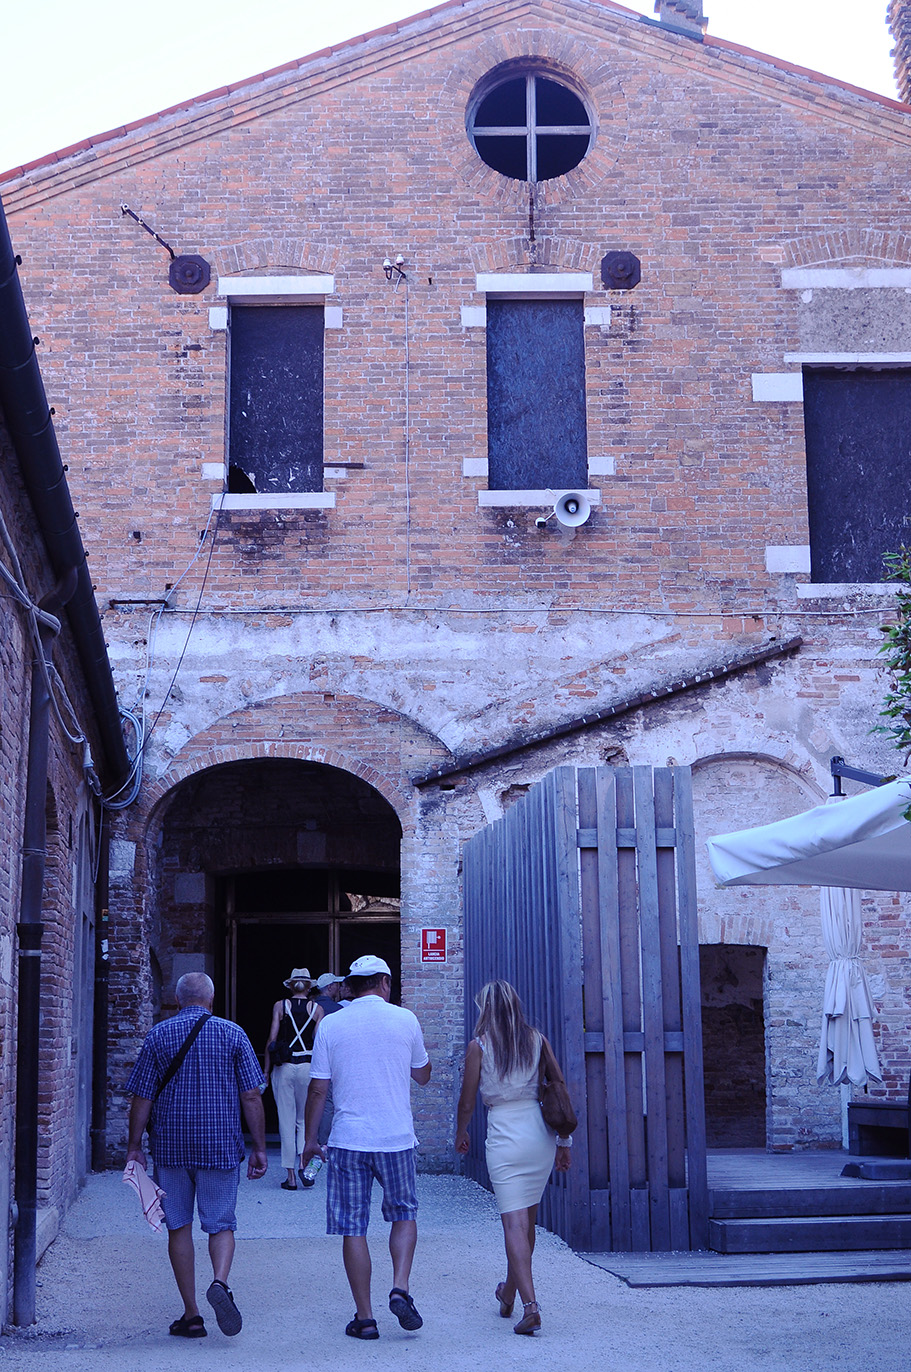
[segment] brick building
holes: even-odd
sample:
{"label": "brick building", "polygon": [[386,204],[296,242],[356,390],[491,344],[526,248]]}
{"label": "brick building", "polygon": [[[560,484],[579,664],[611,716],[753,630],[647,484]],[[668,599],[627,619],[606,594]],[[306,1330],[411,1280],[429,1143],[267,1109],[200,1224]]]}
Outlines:
{"label": "brick building", "polygon": [[[875,651],[893,596],[882,584],[881,555],[903,539],[911,425],[911,233],[907,232],[911,108],[712,37],[697,3],[663,3],[652,21],[605,0],[457,0],[16,170],[3,183],[86,539],[122,703],[145,712],[144,778],[137,803],[116,818],[111,850],[111,1156],[123,1141],[121,1084],[152,1015],[170,1009],[178,974],[204,965],[257,1043],[291,964],[321,971],[370,947],[397,958],[403,999],[421,1015],[436,1070],[417,1107],[426,1166],[451,1167],[450,1126],[463,1040],[459,845],[561,761],[692,765],[700,836],[794,813],[825,796],[832,753],[890,772],[895,758],[871,730],[884,686]],[[813,890],[715,891],[705,862],[700,870],[710,1144],[836,1145],[841,1137],[839,1093],[814,1082],[825,959]],[[883,894],[866,901],[867,944],[887,1090],[904,1089],[910,1067],[908,901]],[[446,930],[447,961],[422,964],[422,929]],[[562,525],[551,510],[565,491],[583,493]]]}
{"label": "brick building", "polygon": [[0,1312],[28,1325],[34,1317],[34,1267],[90,1166],[93,1117],[92,1079],[96,1016],[103,1014],[103,995],[96,1000],[96,874],[101,868],[100,794],[124,778],[128,764],[103,635],[44,391],[12,247],[0,206],[0,731],[0,1214],[13,1218],[0,1252]]}

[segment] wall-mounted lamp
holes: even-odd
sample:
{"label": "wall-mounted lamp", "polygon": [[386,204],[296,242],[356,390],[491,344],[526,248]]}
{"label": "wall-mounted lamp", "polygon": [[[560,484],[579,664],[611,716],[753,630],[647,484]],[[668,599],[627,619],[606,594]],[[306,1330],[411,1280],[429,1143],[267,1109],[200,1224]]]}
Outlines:
{"label": "wall-mounted lamp", "polygon": [[394,261],[388,257],[384,258],[383,263],[383,270],[387,281],[394,281],[396,290],[402,280],[408,280],[403,268],[405,260],[401,254],[398,254]]}

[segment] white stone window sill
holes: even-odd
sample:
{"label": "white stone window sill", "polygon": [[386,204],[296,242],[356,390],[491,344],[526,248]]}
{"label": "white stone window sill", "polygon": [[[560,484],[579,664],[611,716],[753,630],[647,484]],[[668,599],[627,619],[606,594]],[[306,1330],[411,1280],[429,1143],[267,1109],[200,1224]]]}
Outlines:
{"label": "white stone window sill", "polygon": [[572,487],[572,488],[509,491],[501,490],[478,491],[478,504],[480,508],[551,507],[570,491],[578,491],[586,497],[592,506],[601,505],[601,490],[597,489]]}
{"label": "white stone window sill", "polygon": [[242,510],[251,511],[277,509],[334,509],[336,505],[336,493],[331,492],[282,493],[278,492],[265,494],[221,494],[212,496],[212,508],[216,510]]}
{"label": "white stone window sill", "polygon": [[798,599],[817,599],[842,598],[848,596],[866,594],[895,596],[903,589],[899,583],[802,583],[797,586]]}

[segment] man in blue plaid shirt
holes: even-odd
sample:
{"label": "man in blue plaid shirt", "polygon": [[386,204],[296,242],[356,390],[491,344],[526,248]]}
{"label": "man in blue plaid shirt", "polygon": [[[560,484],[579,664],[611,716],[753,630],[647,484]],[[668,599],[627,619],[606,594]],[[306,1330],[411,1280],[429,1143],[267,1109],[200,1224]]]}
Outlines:
{"label": "man in blue plaid shirt", "polygon": [[[220,1329],[229,1336],[238,1333],[243,1322],[227,1283],[235,1246],[235,1208],[244,1143],[241,1125],[241,1107],[253,1142],[246,1176],[257,1180],[266,1172],[265,1123],[261,1093],[264,1077],[248,1036],[235,1023],[211,1015],[215,985],[204,973],[186,973],[175,987],[179,1013],[151,1028],[126,1086],[133,1097],[130,1113],[127,1160],[147,1167],[141,1140],[147,1125],[157,1184],[165,1190],[162,1206],[168,1231],[170,1261],[184,1306],[184,1314],[169,1327],[172,1335],[199,1339],[207,1334],[196,1300],[192,1223],[195,1202],[203,1231],[207,1233],[214,1278],[206,1293]],[[176,1072],[167,1080],[170,1066],[200,1020],[199,1028]]]}

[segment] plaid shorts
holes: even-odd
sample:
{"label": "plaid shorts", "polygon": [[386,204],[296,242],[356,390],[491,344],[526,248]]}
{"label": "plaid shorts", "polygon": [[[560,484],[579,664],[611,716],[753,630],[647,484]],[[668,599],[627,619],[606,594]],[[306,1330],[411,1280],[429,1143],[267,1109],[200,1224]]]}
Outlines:
{"label": "plaid shorts", "polygon": [[389,1222],[414,1219],[417,1213],[416,1176],[414,1149],[391,1152],[362,1152],[329,1146],[328,1151],[327,1215],[327,1235],[366,1236],[369,1220],[371,1193],[374,1178],[379,1182],[383,1190],[382,1217]]}
{"label": "plaid shorts", "polygon": [[203,1231],[208,1234],[237,1229],[235,1211],[239,1180],[240,1168],[224,1169],[155,1166],[155,1179],[165,1192],[161,1202],[167,1230],[180,1229],[193,1221],[195,1201]]}

